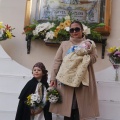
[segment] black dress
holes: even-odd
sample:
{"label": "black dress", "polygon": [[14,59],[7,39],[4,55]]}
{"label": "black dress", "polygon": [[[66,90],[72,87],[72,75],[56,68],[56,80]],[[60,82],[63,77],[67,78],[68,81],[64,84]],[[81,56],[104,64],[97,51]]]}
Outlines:
{"label": "black dress", "polygon": [[[29,106],[25,104],[25,102],[27,98],[27,96],[35,92],[36,87],[38,83],[38,80],[34,78],[31,79],[31,80],[27,82],[27,83],[22,90],[19,97],[19,101],[17,110],[15,120],[30,120],[30,110]],[[52,113],[49,112],[49,107],[50,103],[48,102],[47,102],[43,110],[44,114],[45,120],[52,120]],[[45,83],[41,81],[42,83],[46,88],[47,90],[48,86],[48,83]]]}

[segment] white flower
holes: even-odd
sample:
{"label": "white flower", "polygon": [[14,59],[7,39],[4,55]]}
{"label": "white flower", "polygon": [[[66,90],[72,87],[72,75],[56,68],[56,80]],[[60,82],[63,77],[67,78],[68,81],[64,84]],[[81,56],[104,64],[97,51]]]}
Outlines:
{"label": "white flower", "polygon": [[49,87],[47,90],[47,92],[54,90],[54,87]]}
{"label": "white flower", "polygon": [[44,30],[46,31],[53,27],[55,24],[54,23],[46,22],[47,23],[38,24],[35,29],[34,31],[33,29],[33,35],[38,35],[38,33]]}
{"label": "white flower", "polygon": [[3,34],[3,30],[1,29],[0,29],[0,36],[1,38]]}
{"label": "white flower", "polygon": [[48,99],[49,99],[49,102],[52,103],[56,103],[57,102],[59,98],[54,95],[51,94]]}
{"label": "white flower", "polygon": [[37,25],[35,31],[36,29],[39,33],[40,32],[44,30],[47,30],[49,27],[50,23],[48,22],[40,24]]}
{"label": "white flower", "polygon": [[64,29],[69,32],[70,28],[71,27],[65,27]]}
{"label": "white flower", "polygon": [[36,101],[38,103],[40,103],[41,99],[39,95],[38,96],[38,97]]}
{"label": "white flower", "polygon": [[38,97],[38,94],[32,94],[31,97],[32,102],[33,101],[37,101]]}
{"label": "white flower", "polygon": [[38,35],[38,31],[37,30],[33,30],[33,35]]}
{"label": "white flower", "polygon": [[83,33],[86,35],[91,33],[90,30],[90,28],[89,28],[83,24],[82,23],[83,27]]}
{"label": "white flower", "polygon": [[48,30],[53,27],[54,27],[55,24],[53,23],[49,23],[48,28]]}
{"label": "white flower", "polygon": [[65,20],[70,20],[70,16],[65,16]]}
{"label": "white flower", "polygon": [[34,106],[34,101],[29,102],[31,103],[31,106]]}
{"label": "white flower", "polygon": [[42,24],[38,24],[35,29],[37,32],[40,32],[46,29],[46,24],[44,23]]}
{"label": "white flower", "polygon": [[46,41],[49,39],[53,39],[54,35],[54,32],[52,31],[46,33],[46,38],[43,40]]}

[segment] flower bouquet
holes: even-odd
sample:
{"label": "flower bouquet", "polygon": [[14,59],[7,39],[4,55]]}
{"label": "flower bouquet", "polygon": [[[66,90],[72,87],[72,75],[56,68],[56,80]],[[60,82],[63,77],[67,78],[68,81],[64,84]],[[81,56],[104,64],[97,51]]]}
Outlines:
{"label": "flower bouquet", "polygon": [[[42,110],[43,106],[44,108],[44,102],[43,104],[42,97],[38,94],[30,94],[27,98],[27,100],[25,102],[30,108],[32,111],[38,110],[36,111],[41,110]],[[34,115],[33,116],[32,114],[31,119],[34,120]]]}
{"label": "flower bouquet", "polygon": [[118,69],[120,65],[120,47],[117,48],[116,46],[112,47],[111,47],[107,50],[108,52],[109,59],[113,66],[116,71],[116,76],[115,80],[118,81],[119,77],[118,79],[119,72],[118,74]]}
{"label": "flower bouquet", "polygon": [[12,39],[10,38],[15,37],[12,33],[12,30],[16,29],[14,28],[13,28],[7,24],[8,25],[3,25],[2,21],[1,23],[0,21],[0,41],[8,39]]}
{"label": "flower bouquet", "polygon": [[58,103],[62,102],[61,96],[57,89],[53,87],[49,87],[47,90],[47,96],[46,96],[48,101],[51,103]]}
{"label": "flower bouquet", "polygon": [[40,95],[36,94],[31,94],[27,97],[27,101],[25,101],[26,103],[29,107],[34,109],[38,107],[42,107],[43,109],[44,105],[42,101],[42,97],[41,99]]}

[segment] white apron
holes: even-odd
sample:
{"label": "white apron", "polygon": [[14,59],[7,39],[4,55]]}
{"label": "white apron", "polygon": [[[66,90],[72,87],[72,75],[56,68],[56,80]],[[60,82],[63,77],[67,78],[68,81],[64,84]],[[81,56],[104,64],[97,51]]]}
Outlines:
{"label": "white apron", "polygon": [[[45,120],[43,110],[42,112],[34,116],[33,117],[32,115],[30,120]],[[44,90],[43,103],[47,102],[46,101],[46,88],[44,86]],[[38,93],[39,87],[39,82],[38,82],[35,92],[36,93]]]}

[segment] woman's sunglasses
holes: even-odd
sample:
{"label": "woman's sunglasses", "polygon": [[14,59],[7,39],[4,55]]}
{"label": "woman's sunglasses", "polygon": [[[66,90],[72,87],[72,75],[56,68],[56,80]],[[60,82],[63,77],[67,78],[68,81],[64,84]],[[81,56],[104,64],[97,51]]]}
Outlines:
{"label": "woman's sunglasses", "polygon": [[79,32],[81,29],[78,27],[74,28],[72,28],[70,29],[70,33],[74,33],[74,31],[77,32]]}

